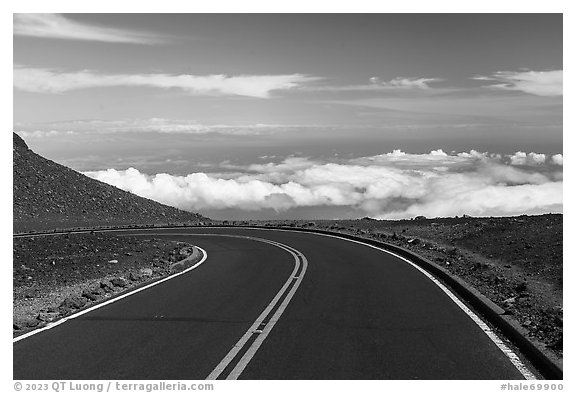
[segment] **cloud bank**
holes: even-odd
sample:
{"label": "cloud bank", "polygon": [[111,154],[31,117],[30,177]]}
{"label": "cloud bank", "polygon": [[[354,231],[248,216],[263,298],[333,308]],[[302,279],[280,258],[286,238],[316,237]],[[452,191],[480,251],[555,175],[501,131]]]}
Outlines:
{"label": "cloud bank", "polygon": [[98,120],[100,119],[66,121],[43,123],[16,123],[13,128],[22,138],[41,138],[85,134],[110,134],[134,132],[143,133],[180,134],[201,135],[215,133],[229,135],[268,135],[276,133],[307,128],[326,128],[326,126],[310,124],[265,124],[261,123],[240,125],[222,124],[202,124],[193,120],[178,120],[162,118],[144,119]]}
{"label": "cloud bank", "polygon": [[89,71],[63,72],[51,69],[16,66],[13,73],[15,88],[24,91],[38,93],[61,93],[73,90],[93,88],[116,87],[147,87],[163,89],[178,89],[187,94],[219,96],[233,95],[260,98],[268,98],[272,90],[290,89],[318,78],[300,74],[282,75],[242,75],[236,76],[220,75],[207,75],[201,76],[185,74],[102,74]]}
{"label": "cloud bank", "polygon": [[[216,174],[194,173],[182,177],[166,174],[146,175],[133,168],[122,170],[110,169],[84,173],[93,178],[145,197],[187,210],[212,209],[237,209],[252,211],[270,208],[284,212],[297,207],[332,206],[347,207],[362,215],[368,215],[375,218],[406,218],[422,215],[430,217],[468,214],[476,216],[511,215],[562,211],[562,155],[517,154],[505,156],[474,151],[448,154],[440,149],[426,154],[410,154],[398,150],[381,155],[329,162],[297,157],[290,157],[279,163],[256,164],[232,168],[234,172]],[[516,162],[519,158],[526,159],[521,163]]]}
{"label": "cloud bank", "polygon": [[147,33],[86,24],[72,20],[60,14],[43,14],[22,13],[13,15],[13,35],[45,38],[75,40],[92,41],[115,43],[144,44],[155,44],[165,42],[159,37]]}
{"label": "cloud bank", "polygon": [[551,71],[523,71],[519,72],[507,71],[496,72],[490,76],[477,76],[472,79],[487,81],[495,81],[500,83],[485,86],[492,89],[519,91],[535,95],[544,96],[563,96],[563,70],[553,70]]}

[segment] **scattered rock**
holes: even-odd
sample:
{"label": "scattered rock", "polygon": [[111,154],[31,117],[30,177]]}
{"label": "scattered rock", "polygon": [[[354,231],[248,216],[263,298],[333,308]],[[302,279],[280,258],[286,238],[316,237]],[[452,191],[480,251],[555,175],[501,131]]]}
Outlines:
{"label": "scattered rock", "polygon": [[22,296],[27,299],[32,298],[33,298],[36,296],[37,292],[36,290],[32,288],[28,288],[21,292]]}
{"label": "scattered rock", "polygon": [[547,347],[548,347],[555,350],[563,350],[563,337],[561,337],[561,338],[547,345]]}
{"label": "scattered rock", "polygon": [[91,301],[95,301],[98,300],[99,296],[89,290],[84,290],[81,295],[83,297]]}
{"label": "scattered rock", "polygon": [[106,293],[110,293],[114,291],[114,285],[108,280],[104,280],[100,282],[100,286]]}
{"label": "scattered rock", "polygon": [[563,317],[559,315],[555,315],[553,319],[554,324],[560,327],[564,326],[563,325]]}
{"label": "scattered rock", "polygon": [[55,312],[42,312],[38,314],[37,319],[44,322],[50,322],[56,319],[59,315],[59,313]]}
{"label": "scattered rock", "polygon": [[170,255],[169,260],[162,259],[156,260],[153,263],[153,267],[163,267],[167,265],[173,258],[173,256],[171,256]]}
{"label": "scattered rock", "polygon": [[106,294],[106,291],[98,284],[93,286],[89,289],[90,293],[91,293],[98,296],[102,296]]}
{"label": "scattered rock", "polygon": [[192,254],[193,250],[192,248],[186,247],[187,248],[182,248],[179,252],[180,255],[186,257],[187,257]]}
{"label": "scattered rock", "polygon": [[174,255],[170,255],[168,258],[168,262],[170,263],[177,262],[179,259]]}
{"label": "scattered rock", "polygon": [[514,290],[519,293],[524,292],[527,290],[527,284],[526,282],[522,282],[514,287]]}
{"label": "scattered rock", "polygon": [[141,270],[140,268],[140,273],[142,276],[149,277],[153,275],[153,273],[152,269],[148,268],[142,268]]}
{"label": "scattered rock", "polygon": [[170,271],[173,272],[180,272],[184,270],[185,268],[184,264],[180,263],[176,263],[170,266]]}
{"label": "scattered rock", "polygon": [[[57,318],[67,316],[93,302],[137,284],[144,279],[169,274],[168,252],[172,250],[175,257],[184,258],[193,248],[188,245],[175,248],[174,244],[163,240],[161,244],[145,241],[141,244],[137,238],[132,239],[97,233],[89,236],[83,234],[69,235],[67,241],[65,236],[51,236],[44,239],[18,239],[14,247],[15,253],[13,269],[14,277],[14,305],[13,328],[15,334],[50,323]],[[150,267],[151,258],[156,258],[159,269],[155,273]],[[42,304],[24,300],[41,296]],[[96,243],[105,255],[112,257],[110,261],[96,251]],[[120,258],[135,256],[138,251],[138,257],[124,259],[119,263]],[[61,289],[52,285],[54,281],[62,285]],[[34,279],[31,284],[28,280],[32,278],[34,273]],[[113,255],[113,251],[117,251],[120,255]]]}
{"label": "scattered rock", "polygon": [[505,278],[503,276],[497,275],[493,275],[491,278],[491,282],[495,285],[496,285],[505,281]]}
{"label": "scattered rock", "polygon": [[115,286],[120,287],[125,287],[128,285],[128,281],[125,278],[121,277],[115,277],[109,281]]}
{"label": "scattered rock", "polygon": [[79,309],[83,307],[87,302],[88,301],[84,298],[80,296],[75,296],[67,298],[61,303],[59,308],[64,309]]}
{"label": "scattered rock", "polygon": [[522,326],[526,327],[530,327],[531,324],[532,326],[532,321],[530,319],[526,319],[522,324]]}
{"label": "scattered rock", "polygon": [[36,327],[42,322],[36,318],[30,318],[24,321],[24,325],[27,327]]}

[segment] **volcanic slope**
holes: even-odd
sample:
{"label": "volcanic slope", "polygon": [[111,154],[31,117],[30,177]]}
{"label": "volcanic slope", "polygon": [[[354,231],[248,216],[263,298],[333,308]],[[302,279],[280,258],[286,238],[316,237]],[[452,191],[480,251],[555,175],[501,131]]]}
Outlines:
{"label": "volcanic slope", "polygon": [[19,232],[60,228],[80,227],[110,225],[179,223],[196,224],[210,220],[198,214],[177,209],[133,194],[93,179],[64,166],[47,159],[33,152],[21,137],[13,132],[13,231]]}

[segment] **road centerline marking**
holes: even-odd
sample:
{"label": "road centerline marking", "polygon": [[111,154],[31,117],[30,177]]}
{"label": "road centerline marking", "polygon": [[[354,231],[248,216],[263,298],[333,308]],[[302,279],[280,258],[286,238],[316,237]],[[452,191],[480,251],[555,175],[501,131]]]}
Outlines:
{"label": "road centerline marking", "polygon": [[[292,272],[282,287],[272,300],[240,339],[230,350],[222,360],[206,378],[208,380],[214,380],[219,378],[224,372],[227,369],[233,365],[233,369],[225,379],[237,379],[252,359],[287,307],[303,279],[307,268],[307,261],[303,254],[289,246],[270,240],[245,236],[201,234],[197,234],[208,236],[220,236],[246,238],[270,244],[283,249],[288,252],[294,257],[295,265]],[[234,361],[242,351],[245,351],[240,359],[239,358],[234,366]],[[256,334],[258,338],[252,340]]]}
{"label": "road centerline marking", "polygon": [[[259,348],[262,344],[287,307],[304,277],[308,264],[306,257],[299,251],[282,243],[263,238],[241,235],[214,234],[212,233],[190,233],[182,234],[174,233],[169,236],[195,236],[239,238],[266,243],[281,248],[288,252],[293,256],[295,263],[294,269],[282,287],[272,300],[245,333],[215,368],[206,378],[208,380],[214,380],[219,378],[225,371],[234,365],[226,379],[233,380],[238,378],[254,356]],[[240,353],[243,353],[238,361],[237,358]],[[157,235],[152,232],[145,235]]]}
{"label": "road centerline marking", "polygon": [[226,379],[231,380],[236,380],[241,374],[247,366],[258,350],[279,319],[297,290],[302,281],[302,279],[307,268],[307,260],[301,253],[303,268],[300,275],[277,310],[268,322],[260,335],[256,339],[231,372]]}

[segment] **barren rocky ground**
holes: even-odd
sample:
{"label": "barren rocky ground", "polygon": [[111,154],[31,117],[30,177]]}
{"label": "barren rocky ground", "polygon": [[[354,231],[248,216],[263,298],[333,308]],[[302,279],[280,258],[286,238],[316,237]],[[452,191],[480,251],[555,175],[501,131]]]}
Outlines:
{"label": "barren rocky ground", "polygon": [[[21,238],[13,238],[13,322],[15,335],[40,326],[107,298],[127,289],[166,275],[182,267],[177,262],[187,257],[193,250],[192,245],[140,237],[125,237],[101,233],[90,233]],[[92,227],[126,225],[175,224],[200,224],[209,220],[198,214],[187,212],[143,198],[87,177],[75,171],[35,154],[18,135],[13,134],[13,228],[16,233],[78,227]]]}
{"label": "barren rocky ground", "polygon": [[101,233],[69,234],[28,238],[14,238],[13,245],[13,327],[16,335],[38,327],[121,292],[146,282],[165,276],[178,269],[177,263],[192,254],[192,246],[185,243],[169,241],[147,237],[123,236]]}
{"label": "barren rocky ground", "polygon": [[358,236],[379,240],[406,248],[446,268],[453,274],[462,278],[490,299],[503,308],[528,330],[531,337],[543,343],[562,357],[563,347],[563,230],[562,225],[563,217],[560,213],[547,215],[489,218],[474,218],[470,217],[403,220],[396,221],[376,220],[367,218],[358,220],[312,221],[230,222],[231,224],[280,225],[315,228],[354,234]]}
{"label": "barren rocky ground", "polygon": [[20,232],[77,227],[89,227],[111,225],[155,224],[178,223],[196,224],[209,220],[198,214],[184,211],[143,198],[90,178],[84,175],[38,155],[28,148],[25,142],[17,135],[13,133],[13,228],[16,233]]}

